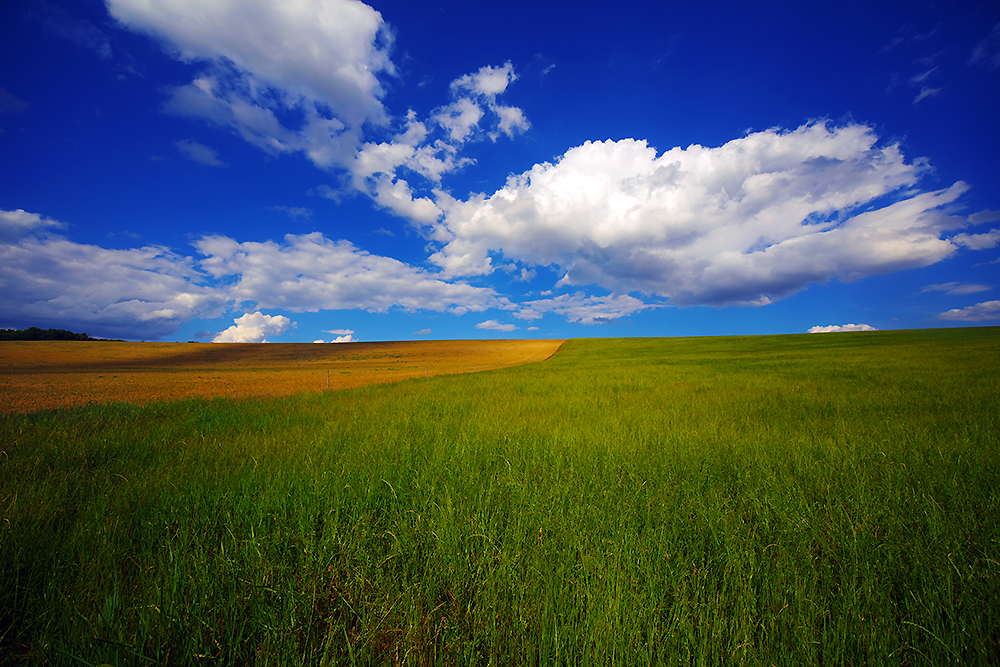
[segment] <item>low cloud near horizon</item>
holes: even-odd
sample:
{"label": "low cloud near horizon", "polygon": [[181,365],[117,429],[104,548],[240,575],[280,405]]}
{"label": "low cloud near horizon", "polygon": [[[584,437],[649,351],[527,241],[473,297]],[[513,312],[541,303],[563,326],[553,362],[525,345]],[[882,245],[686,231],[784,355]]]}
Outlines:
{"label": "low cloud near horizon", "polygon": [[807,333],[825,333],[838,332],[861,331],[876,331],[876,329],[867,324],[847,324],[843,325],[815,326],[809,329]]}
{"label": "low cloud near horizon", "polygon": [[279,335],[283,333],[293,324],[290,319],[282,315],[272,316],[266,315],[259,312],[245,314],[234,320],[234,326],[230,327],[213,338],[212,343],[265,343],[267,335]]}

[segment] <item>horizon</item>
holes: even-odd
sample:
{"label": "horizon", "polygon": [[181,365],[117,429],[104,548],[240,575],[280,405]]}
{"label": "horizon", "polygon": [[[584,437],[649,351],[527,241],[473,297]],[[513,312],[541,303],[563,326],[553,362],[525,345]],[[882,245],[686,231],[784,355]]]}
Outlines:
{"label": "horizon", "polygon": [[742,336],[857,330],[904,330],[997,325],[1000,315],[1000,10],[994,3],[849,2],[836,13],[788,2],[763,9],[727,2],[709,8],[655,6],[634,2],[590,14],[570,5],[368,2],[328,0],[290,4],[267,0],[140,3],[136,0],[35,0],[0,10],[0,328],[63,328],[101,338],[157,342],[371,342],[439,340]]}

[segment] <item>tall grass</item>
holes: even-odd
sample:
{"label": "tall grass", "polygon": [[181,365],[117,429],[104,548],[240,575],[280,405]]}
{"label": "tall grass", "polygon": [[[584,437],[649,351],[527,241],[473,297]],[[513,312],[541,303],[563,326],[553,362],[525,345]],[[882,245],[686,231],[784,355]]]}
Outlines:
{"label": "tall grass", "polygon": [[0,424],[0,659],[17,664],[375,664],[586,665],[995,664],[1000,661],[1000,329],[975,329],[704,339],[573,340],[548,362],[505,370],[269,401],[184,401],[137,408],[123,405],[3,418]]}

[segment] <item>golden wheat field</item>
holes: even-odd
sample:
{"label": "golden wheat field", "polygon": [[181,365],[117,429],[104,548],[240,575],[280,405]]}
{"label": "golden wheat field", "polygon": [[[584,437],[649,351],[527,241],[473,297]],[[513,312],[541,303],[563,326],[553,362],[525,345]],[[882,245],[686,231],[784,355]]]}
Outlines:
{"label": "golden wheat field", "polygon": [[242,344],[55,341],[33,342],[7,341],[0,343],[0,413],[19,413],[108,402],[145,403],[191,397],[266,397],[313,391],[334,390],[417,377],[482,371],[544,360],[559,350],[562,340],[475,340],[467,341],[412,341],[328,344],[292,343]]}

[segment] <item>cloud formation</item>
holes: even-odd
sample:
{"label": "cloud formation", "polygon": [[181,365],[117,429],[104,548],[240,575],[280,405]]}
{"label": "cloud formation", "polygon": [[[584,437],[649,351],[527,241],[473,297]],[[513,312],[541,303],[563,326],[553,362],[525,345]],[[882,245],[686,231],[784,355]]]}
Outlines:
{"label": "cloud formation", "polygon": [[970,323],[1000,320],[1000,300],[994,300],[979,303],[960,309],[952,309],[946,312],[937,315],[935,319],[950,321],[968,322]]}
{"label": "cloud formation", "polygon": [[609,323],[645,309],[658,307],[657,305],[649,304],[629,295],[587,296],[581,293],[561,295],[546,299],[530,301],[517,304],[514,316],[520,319],[531,320],[541,318],[544,314],[551,312],[564,316],[569,322],[592,325]]}
{"label": "cloud formation", "polygon": [[155,339],[173,332],[183,323],[197,316],[217,316],[227,301],[218,291],[206,285],[193,260],[158,246],[119,250],[75,243],[59,236],[29,233],[63,225],[35,214],[18,211],[0,213],[0,306],[0,310],[7,324],[62,328],[88,332],[99,336]]}
{"label": "cloud formation", "polygon": [[212,343],[260,343],[267,342],[266,337],[270,335],[279,335],[283,333],[293,324],[289,318],[280,315],[276,316],[265,315],[259,312],[245,314],[238,318],[233,319],[235,324],[217,335],[213,338]]}
{"label": "cloud formation", "polygon": [[847,324],[843,325],[813,326],[806,333],[823,333],[838,332],[861,331],[875,331],[876,329],[867,324]]}
{"label": "cloud formation", "polygon": [[950,282],[946,283],[928,285],[920,290],[922,293],[933,292],[942,292],[954,296],[966,295],[990,290],[992,287],[988,285],[972,284],[965,284],[957,282]]}
{"label": "cloud formation", "polygon": [[335,329],[333,330],[325,330],[326,333],[334,334],[336,338],[329,342],[333,343],[338,343],[357,342],[357,340],[354,336],[355,332],[349,329]]}
{"label": "cloud formation", "polygon": [[227,285],[225,291],[232,302],[263,309],[283,308],[294,312],[348,309],[382,312],[394,307],[415,310],[449,311],[458,314],[470,311],[481,311],[501,303],[492,289],[446,282],[434,275],[391,258],[370,254],[357,248],[347,241],[333,241],[316,232],[303,235],[286,235],[283,242],[240,242],[224,236],[208,236],[195,242],[194,246],[205,257],[198,263],[205,272]]}
{"label": "cloud formation", "polygon": [[11,211],[0,210],[0,243],[10,243],[18,241],[33,233],[50,229],[64,229],[66,225],[58,221],[47,218],[35,213],[26,212],[22,208]]}
{"label": "cloud formation", "polygon": [[751,134],[714,149],[696,145],[659,154],[644,141],[632,140],[589,142],[568,151],[554,164],[544,163],[509,178],[502,190],[463,201],[438,200],[447,213],[442,221],[424,228],[428,236],[444,244],[430,259],[452,277],[492,274],[497,256],[525,264],[556,267],[563,273],[560,285],[597,285],[618,295],[636,292],[664,297],[679,305],[763,305],[799,292],[810,284],[836,279],[845,280],[933,264],[955,252],[957,245],[940,237],[944,231],[964,226],[967,221],[946,211],[968,187],[961,182],[935,192],[919,192],[916,184],[928,168],[922,159],[907,163],[897,144],[881,146],[872,128],[856,124],[838,127],[813,122],[792,131],[768,130]]}
{"label": "cloud formation", "polygon": [[492,330],[506,332],[514,331],[518,328],[516,325],[507,323],[501,323],[496,320],[487,320],[476,325],[476,329],[487,330]]}
{"label": "cloud formation", "polygon": [[[205,0],[195,3],[184,0],[163,0],[154,4],[141,0],[108,0],[109,11],[123,26],[158,39],[175,58],[201,66],[201,72],[188,84],[169,88],[165,109],[170,113],[201,118],[238,134],[241,138],[269,154],[303,153],[319,168],[347,172],[349,185],[398,215],[430,225],[442,214],[431,198],[414,194],[416,188],[396,171],[402,167],[436,185],[443,175],[471,162],[457,155],[461,145],[479,137],[513,136],[531,127],[521,109],[497,101],[516,76],[510,62],[455,78],[449,89],[453,101],[432,111],[424,122],[411,109],[402,120],[403,129],[384,141],[371,138],[389,133],[395,121],[382,102],[386,89],[380,77],[394,77],[396,70],[391,58],[392,32],[378,11],[357,0],[320,0],[285,2],[274,0]],[[177,145],[189,158],[204,164],[223,166],[214,151],[195,142],[185,141]]]}
{"label": "cloud formation", "polygon": [[182,154],[189,159],[197,163],[209,166],[218,167],[224,167],[228,166],[219,157],[218,153],[213,149],[193,140],[187,139],[173,142]]}
{"label": "cloud formation", "polygon": [[[40,326],[81,330],[98,336],[157,339],[170,334],[190,319],[219,317],[226,309],[285,309],[295,312],[357,308],[380,313],[392,308],[443,311],[459,314],[496,307],[511,308],[510,303],[490,289],[442,280],[439,276],[390,258],[368,254],[346,241],[331,241],[319,233],[286,236],[283,242],[241,242],[222,236],[207,236],[193,242],[201,257],[184,256],[160,245],[118,250],[77,243],[47,231],[62,229],[65,224],[20,209],[0,212],[0,309],[6,326]],[[249,340],[255,337],[247,333],[258,319],[250,318],[221,334],[223,340]],[[336,334],[345,342],[352,339],[354,331],[344,330]]]}

